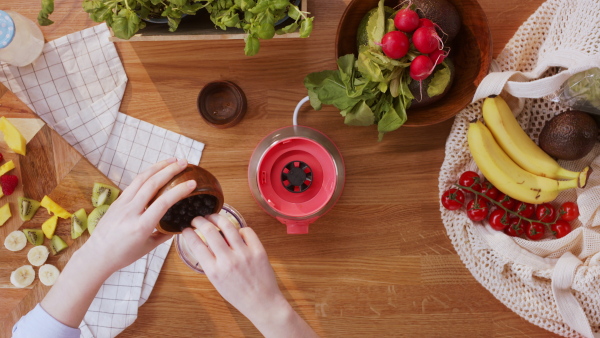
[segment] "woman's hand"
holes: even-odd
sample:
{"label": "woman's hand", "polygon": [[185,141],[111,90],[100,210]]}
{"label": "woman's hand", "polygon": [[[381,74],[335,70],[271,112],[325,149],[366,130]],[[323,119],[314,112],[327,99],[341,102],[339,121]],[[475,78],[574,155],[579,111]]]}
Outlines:
{"label": "woman's hand", "polygon": [[156,225],[170,207],[193,191],[196,186],[196,181],[184,182],[171,189],[156,200],[147,208],[148,204],[162,186],[187,166],[187,161],[173,158],[154,165],[136,177],[132,183],[110,207],[98,224],[93,234],[81,248],[74,253],[60,275],[57,281],[41,303],[42,308],[57,320],[70,327],[78,327],[100,287],[109,276],[116,271],[131,264],[171,237],[154,231]]}
{"label": "woman's hand", "polygon": [[[291,307],[279,289],[274,272],[269,262],[265,249],[255,233],[251,228],[245,227],[238,230],[228,219],[220,215],[215,214],[207,217],[196,217],[192,222],[193,227],[199,229],[206,240],[206,245],[192,228],[183,229],[183,236],[193,254],[198,260],[207,277],[223,297],[227,301],[253,322],[263,335],[275,337],[291,337],[295,336],[304,337],[317,336],[310,327]],[[218,231],[215,226],[221,229],[223,236]]]}
{"label": "woman's hand", "polygon": [[146,209],[151,200],[162,186],[166,184],[169,180],[186,168],[188,162],[183,159],[177,161],[173,158],[156,164],[138,175],[111,206],[100,221],[93,234],[82,248],[87,253],[96,257],[102,257],[100,268],[110,274],[133,263],[160,244],[168,240],[172,236],[153,231],[159,221],[170,207],[193,191],[196,186],[196,182],[192,180],[180,184],[162,195]]}

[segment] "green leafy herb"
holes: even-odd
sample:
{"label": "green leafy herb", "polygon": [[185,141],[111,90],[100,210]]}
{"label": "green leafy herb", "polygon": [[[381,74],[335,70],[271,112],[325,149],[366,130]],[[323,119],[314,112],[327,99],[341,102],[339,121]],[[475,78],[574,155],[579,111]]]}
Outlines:
{"label": "green leafy herb", "polygon": [[[230,27],[240,28],[244,30],[248,35],[245,40],[246,44],[245,50],[245,54],[249,56],[255,55],[260,50],[260,39],[271,39],[276,34],[284,34],[299,31],[300,37],[305,38],[310,36],[313,28],[313,17],[307,17],[310,13],[302,11],[288,0],[211,0],[207,3],[206,8],[210,14],[211,21],[219,28],[225,30]],[[293,22],[284,27],[277,30],[275,28],[275,23],[287,16],[289,16]]]}
{"label": "green leafy herb", "polygon": [[[169,31],[174,32],[178,27],[184,15],[194,15],[201,9],[205,8],[210,14],[210,18],[216,27],[225,30],[233,27],[242,29],[247,33],[245,51],[245,55],[255,55],[260,49],[260,39],[271,39],[276,34],[284,34],[299,31],[300,37],[305,38],[310,36],[313,28],[313,17],[307,17],[310,13],[302,11],[288,0],[82,0],[83,8],[95,22],[106,22],[118,38],[128,39],[146,26],[144,19],[161,17],[166,18],[169,26]],[[49,25],[53,23],[48,17],[54,11],[54,0],[41,0],[41,9],[38,16],[39,25]],[[276,31],[275,23],[288,16],[294,21]]]}
{"label": "green leafy herb", "polygon": [[436,70],[433,75],[427,89],[427,96],[432,97],[442,94],[450,83],[451,77],[451,72],[447,64],[443,62],[440,69]]}
{"label": "green leafy herb", "polygon": [[41,9],[38,15],[38,22],[41,26],[45,26],[53,24],[53,21],[48,18],[49,15],[53,13],[54,9],[54,0],[42,0],[41,3]]}

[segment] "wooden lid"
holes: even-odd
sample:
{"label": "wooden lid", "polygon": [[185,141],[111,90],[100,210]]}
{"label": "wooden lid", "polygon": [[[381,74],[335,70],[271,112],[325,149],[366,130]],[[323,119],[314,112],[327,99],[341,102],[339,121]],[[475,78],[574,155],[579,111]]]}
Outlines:
{"label": "wooden lid", "polygon": [[198,110],[206,122],[212,126],[218,128],[228,128],[233,126],[240,122],[246,113],[247,105],[246,97],[241,89],[235,84],[229,81],[217,81],[206,84],[199,94],[197,101]]}

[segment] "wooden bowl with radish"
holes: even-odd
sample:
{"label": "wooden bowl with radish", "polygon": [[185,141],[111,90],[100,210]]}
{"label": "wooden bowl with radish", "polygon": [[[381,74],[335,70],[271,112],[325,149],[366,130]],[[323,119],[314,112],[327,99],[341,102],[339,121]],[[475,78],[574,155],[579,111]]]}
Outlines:
{"label": "wooden bowl with radish", "polygon": [[[448,34],[456,36],[449,43],[450,50],[447,57],[454,66],[454,70],[452,83],[440,99],[434,102],[423,105],[416,98],[407,112],[407,120],[403,126],[414,127],[431,125],[444,121],[453,117],[471,102],[477,86],[488,73],[492,55],[492,42],[490,32],[485,14],[476,0],[447,0],[456,10],[460,19],[460,24]],[[367,13],[378,6],[380,0],[352,0],[341,17],[336,36],[336,58],[349,54],[358,55],[357,33],[363,19]],[[407,2],[385,0],[385,5],[394,8],[394,12]],[[417,35],[415,31],[405,33],[412,42]],[[445,34],[436,23],[438,35]],[[413,0],[413,4],[422,3],[429,0]],[[420,10],[413,7],[422,19],[423,14]],[[446,15],[445,10],[440,10],[440,17]],[[432,53],[424,55],[433,57]],[[410,48],[414,50],[414,43]],[[434,2],[441,0],[430,0]]]}

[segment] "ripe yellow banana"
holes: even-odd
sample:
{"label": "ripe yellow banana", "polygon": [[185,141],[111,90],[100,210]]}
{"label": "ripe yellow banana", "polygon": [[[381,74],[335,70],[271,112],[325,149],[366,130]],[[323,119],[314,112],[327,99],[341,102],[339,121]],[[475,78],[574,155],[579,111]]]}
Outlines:
{"label": "ripe yellow banana", "polygon": [[540,148],[525,132],[521,127],[507,104],[499,95],[495,97],[489,97],[484,100],[482,109],[484,120],[487,126],[497,142],[510,158],[522,168],[533,174],[554,179],[578,179],[578,187],[585,187],[588,177],[591,172],[589,166],[580,172],[569,171],[563,168],[551,157]]}
{"label": "ripe yellow banana", "polygon": [[489,130],[481,121],[477,121],[470,124],[468,132],[468,142],[470,151],[476,163],[486,179],[490,181],[497,189],[509,196],[520,201],[535,204],[549,202],[555,199],[560,191],[577,187],[577,179],[560,181],[532,174],[519,166],[510,158],[498,144]]}

